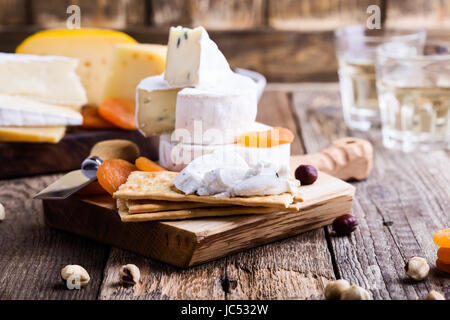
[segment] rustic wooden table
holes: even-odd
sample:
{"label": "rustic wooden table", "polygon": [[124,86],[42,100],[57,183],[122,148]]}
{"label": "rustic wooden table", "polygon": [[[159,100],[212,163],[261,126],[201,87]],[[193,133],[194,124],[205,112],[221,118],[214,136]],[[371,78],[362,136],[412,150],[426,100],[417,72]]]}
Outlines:
{"label": "rustic wooden table", "polygon": [[[188,269],[180,269],[121,250],[48,228],[43,222],[42,201],[31,200],[31,196],[60,175],[53,175],[0,181],[0,201],[6,207],[6,219],[0,223],[0,299],[323,299],[323,289],[327,282],[336,278],[344,278],[371,291],[375,299],[423,299],[431,289],[442,291],[450,298],[450,277],[435,268],[436,250],[432,237],[436,230],[450,227],[450,154],[448,150],[419,154],[405,154],[384,149],[381,145],[379,132],[361,133],[349,131],[342,121],[339,92],[337,83],[317,83],[312,84],[269,84],[260,104],[259,121],[290,128],[297,135],[292,147],[292,154],[317,151],[338,137],[354,135],[369,139],[375,147],[375,164],[372,174],[366,181],[353,183],[357,188],[353,211],[359,222],[359,228],[349,237],[335,237],[328,227],[305,233],[298,236],[226,257],[209,263]],[[88,270],[92,280],[87,287],[79,291],[68,291],[60,280],[59,270],[66,264],[80,264]],[[404,263],[411,256],[424,256],[431,266],[430,276],[423,282],[415,283],[405,278]],[[124,287],[118,283],[118,266],[132,262],[139,266],[142,274],[142,283],[134,287]]]}

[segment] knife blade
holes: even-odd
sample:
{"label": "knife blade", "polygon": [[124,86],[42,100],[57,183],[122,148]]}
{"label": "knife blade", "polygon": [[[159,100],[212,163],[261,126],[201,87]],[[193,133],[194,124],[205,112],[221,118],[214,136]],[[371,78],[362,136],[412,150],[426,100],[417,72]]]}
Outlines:
{"label": "knife blade", "polygon": [[96,180],[96,177],[91,178],[87,178],[83,173],[81,169],[79,169],[68,173],[51,184],[37,194],[32,198],[37,199],[65,199],[74,193],[90,183]]}
{"label": "knife blade", "polygon": [[32,198],[37,199],[48,199],[52,200],[61,199],[65,199],[90,183],[97,179],[96,174],[98,168],[104,160],[115,158],[131,161],[134,161],[139,155],[139,149],[137,145],[131,141],[116,139],[114,140],[108,140],[97,143],[91,150],[90,156],[83,161],[81,165],[81,169],[75,170],[68,173],[57,180],[38,193]]}

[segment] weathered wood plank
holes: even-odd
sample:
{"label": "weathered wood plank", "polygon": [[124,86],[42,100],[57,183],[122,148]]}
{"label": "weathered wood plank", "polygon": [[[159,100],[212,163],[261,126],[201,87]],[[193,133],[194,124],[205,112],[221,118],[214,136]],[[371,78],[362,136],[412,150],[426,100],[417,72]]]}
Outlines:
{"label": "weathered wood plank", "polygon": [[[217,44],[226,57],[233,68],[237,67],[255,70],[265,75],[269,81],[335,81],[337,77],[337,64],[334,49],[333,35],[332,31],[322,32],[312,32],[280,31],[265,28],[259,29],[224,31],[209,31],[210,36]],[[24,28],[0,27],[0,51],[11,52],[28,36],[34,32],[40,30],[36,26]],[[139,41],[145,43],[167,43],[169,28],[165,27],[152,28],[132,27],[123,30]]]}
{"label": "weathered wood plank", "polygon": [[[0,299],[96,299],[102,278],[103,270],[109,251],[108,247],[91,241],[50,229],[44,224],[42,210],[42,202],[30,198],[37,192],[56,179],[60,175],[42,176],[42,177],[0,181],[0,202],[4,205],[6,212],[6,219],[0,223],[0,245],[1,249],[0,268]],[[86,268],[92,278],[89,285],[81,290],[67,290],[60,278],[60,269],[68,264],[78,264]]]}
{"label": "weathered wood plank", "polygon": [[203,25],[206,29],[217,30],[232,30],[247,29],[264,26],[265,0],[229,0],[225,1],[221,0],[191,0],[191,8],[192,26],[196,26]]}
{"label": "weathered wood plank", "polygon": [[327,282],[334,279],[333,269],[325,238],[324,229],[320,228],[295,237],[233,255],[227,258],[226,281],[230,284],[226,299],[322,299],[324,288]]}
{"label": "weathered wood plank", "polygon": [[382,0],[335,0],[331,1],[305,0],[300,1],[296,0],[267,0],[269,8],[268,13],[269,26],[279,29],[286,30],[312,30],[316,31],[323,30],[332,30],[339,27],[358,24],[364,24],[369,16],[366,12],[369,5],[382,5]]}
{"label": "weathered wood plank", "polygon": [[[380,133],[375,131],[368,133],[350,132],[343,123],[337,84],[317,85],[307,84],[293,95],[295,110],[304,137],[306,150],[314,152],[331,142],[335,138],[350,135],[362,137],[370,140],[374,145],[375,150],[374,169],[370,177],[365,181],[354,183],[357,189],[353,213],[358,219],[360,226],[351,237],[335,237],[329,229],[338,271],[342,277],[369,289],[376,299],[423,299],[431,288],[449,293],[450,279],[434,268],[437,248],[431,239],[436,230],[448,227],[450,207],[449,192],[450,174],[448,170],[450,159],[447,152],[441,151],[424,154],[407,154],[388,150],[382,147]],[[425,257],[432,268],[430,275],[425,282],[414,283],[407,279],[403,268],[406,260],[413,255]]]}
{"label": "weathered wood plank", "polygon": [[[210,31],[210,36],[217,44],[226,57],[233,68],[245,68],[257,71],[265,75],[270,82],[333,81],[337,81],[337,63],[335,55],[334,36],[332,31],[312,32],[274,30],[267,28],[257,28],[259,29],[237,30],[228,31],[224,30]],[[0,52],[14,52],[15,48],[28,36],[41,29],[35,26],[25,27],[0,27]],[[123,30],[140,42],[167,44],[169,27],[130,27]],[[449,31],[429,31],[427,37],[438,40],[448,39]]]}
{"label": "weathered wood plank", "polygon": [[[216,261],[187,269],[180,269],[125,251],[119,249],[113,248],[105,268],[105,274],[99,295],[99,299],[142,299],[146,300],[155,299],[224,299],[225,294],[222,288],[222,281],[225,265],[225,259],[220,259]],[[135,264],[140,268],[141,276],[141,284],[134,286],[130,286],[124,285],[119,282],[119,270],[120,266],[129,263]]]}
{"label": "weathered wood plank", "polygon": [[291,130],[295,135],[294,143],[291,146],[291,155],[303,154],[303,150],[296,123],[293,112],[290,106],[291,104],[291,95],[286,92],[280,92],[268,89],[264,93],[260,102],[256,121],[272,126],[282,126]]}
{"label": "weathered wood plank", "polygon": [[[228,284],[228,290],[227,299],[317,299],[322,297],[324,286],[330,279],[334,279],[333,269],[325,238],[324,229],[320,228],[295,237],[233,255],[227,258],[227,264],[225,280]],[[259,106],[258,120],[270,124],[290,128],[295,134],[295,139],[292,145],[292,154],[303,154],[303,146],[292,111],[290,93],[267,90],[264,95]]]}
{"label": "weathered wood plank", "polygon": [[35,24],[47,28],[66,28],[67,21],[73,12],[67,14],[67,9],[69,5],[74,4],[79,6],[81,14],[80,21],[81,27],[112,28],[124,28],[131,25],[138,25],[143,26],[145,21],[145,1],[141,0],[127,0],[101,1],[83,0],[71,1],[49,0],[33,0],[29,9],[32,14],[32,19]]}

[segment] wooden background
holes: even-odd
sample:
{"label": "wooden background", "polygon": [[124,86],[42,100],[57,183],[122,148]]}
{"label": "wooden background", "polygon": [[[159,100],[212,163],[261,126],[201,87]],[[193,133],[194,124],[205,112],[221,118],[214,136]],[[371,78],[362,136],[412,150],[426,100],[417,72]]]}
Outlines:
{"label": "wooden background", "polygon": [[23,39],[34,32],[45,28],[66,27],[67,8],[71,3],[81,6],[81,27],[103,27],[123,30],[142,42],[167,43],[168,26],[177,25],[192,26],[203,25],[210,33],[228,59],[232,67],[248,68],[263,73],[271,82],[322,81],[337,81],[337,64],[335,56],[333,32],[335,28],[353,24],[365,23],[369,15],[366,11],[369,5],[375,4],[380,6],[382,13],[382,19],[387,27],[406,28],[427,28],[432,37],[448,38],[450,34],[450,0],[252,0],[41,0],[0,0],[0,51],[12,52]]}

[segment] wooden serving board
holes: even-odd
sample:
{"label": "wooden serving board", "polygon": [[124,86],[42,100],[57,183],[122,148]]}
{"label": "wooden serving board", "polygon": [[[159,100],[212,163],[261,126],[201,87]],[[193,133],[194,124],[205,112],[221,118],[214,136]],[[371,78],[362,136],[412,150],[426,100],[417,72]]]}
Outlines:
{"label": "wooden serving board", "polygon": [[82,161],[88,156],[93,145],[98,142],[111,139],[124,139],[134,141],[139,147],[142,155],[146,156],[152,159],[157,159],[159,139],[158,137],[146,138],[141,135],[138,131],[114,130],[78,130],[66,134],[62,140],[57,144],[45,143],[12,143],[0,142],[0,175],[0,179],[16,178],[20,177],[44,174],[56,173],[79,169]]}
{"label": "wooden serving board", "polygon": [[178,221],[127,223],[121,222],[116,210],[115,202],[110,196],[99,196],[87,198],[72,197],[68,199],[56,201],[44,200],[44,213],[46,223],[51,227],[80,235],[180,267],[189,267],[236,252],[288,237],[329,224],[338,216],[350,213],[355,190],[353,186],[341,180],[320,172],[318,180],[312,185],[300,187],[304,201],[299,212],[204,218]]}

